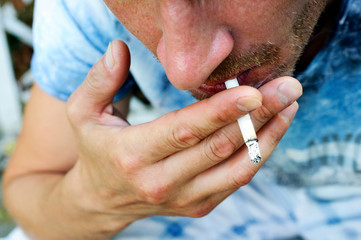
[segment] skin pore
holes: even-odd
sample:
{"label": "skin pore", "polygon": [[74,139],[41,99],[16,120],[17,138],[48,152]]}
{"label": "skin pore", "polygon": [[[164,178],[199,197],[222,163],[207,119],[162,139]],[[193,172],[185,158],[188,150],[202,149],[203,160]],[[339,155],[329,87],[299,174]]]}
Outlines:
{"label": "skin pore", "polygon": [[173,0],[151,0],[147,1],[119,0],[105,0],[106,3],[122,23],[151,50],[164,66],[169,79],[175,87],[190,91],[198,99],[206,98],[225,89],[224,82],[229,79],[237,77],[240,84],[253,86],[258,88],[265,83],[280,76],[290,75],[294,72],[296,64],[308,42],[319,17],[328,2],[320,0],[282,0],[268,1],[256,0],[252,1],[240,0],[177,1]]}

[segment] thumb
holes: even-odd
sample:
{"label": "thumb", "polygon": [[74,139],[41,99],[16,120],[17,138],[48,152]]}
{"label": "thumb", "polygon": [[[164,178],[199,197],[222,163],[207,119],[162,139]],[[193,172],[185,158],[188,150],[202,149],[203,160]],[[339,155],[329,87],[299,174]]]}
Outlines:
{"label": "thumb", "polygon": [[124,83],[128,75],[130,64],[130,54],[127,45],[121,41],[117,40],[110,43],[104,56],[92,67],[83,83],[79,87],[70,97],[67,103],[68,118],[73,121],[80,122],[90,118],[99,117],[111,104],[115,95],[119,89]]}

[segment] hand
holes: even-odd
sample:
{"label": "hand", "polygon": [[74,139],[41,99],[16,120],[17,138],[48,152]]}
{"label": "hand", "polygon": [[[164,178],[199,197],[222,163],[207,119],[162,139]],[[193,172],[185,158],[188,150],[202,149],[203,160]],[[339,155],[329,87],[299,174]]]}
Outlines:
{"label": "hand", "polygon": [[266,84],[259,89],[243,86],[227,90],[180,110],[165,115],[160,118],[146,124],[131,126],[124,120],[112,115],[112,99],[127,77],[129,66],[129,52],[124,42],[114,41],[111,45],[110,52],[95,65],[84,82],[69,99],[67,106],[68,115],[79,144],[79,160],[68,175],[68,183],[73,189],[73,198],[79,199],[77,206],[86,217],[88,226],[96,228],[103,224],[103,230],[114,234],[135,220],[154,215],[171,215],[199,217],[208,213],[223,200],[240,187],[248,183],[263,164],[253,164],[250,160],[236,121],[240,117],[250,112],[258,135],[263,162],[270,156],[290,124],[299,106],[295,101],[302,93],[301,85],[293,78],[285,77],[274,80]]}

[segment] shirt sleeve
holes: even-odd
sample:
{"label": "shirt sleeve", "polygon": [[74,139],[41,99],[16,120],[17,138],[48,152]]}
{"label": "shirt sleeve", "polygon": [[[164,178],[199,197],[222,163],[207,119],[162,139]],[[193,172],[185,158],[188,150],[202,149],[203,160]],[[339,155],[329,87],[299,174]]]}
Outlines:
{"label": "shirt sleeve", "polygon": [[[66,101],[71,94],[82,82],[91,68],[102,56],[105,52],[109,43],[113,40],[114,33],[116,25],[103,1],[95,0],[50,0],[37,0],[35,3],[33,32],[34,36],[34,54],[32,59],[31,68],[37,83],[45,92],[61,100]],[[134,84],[130,77],[116,94],[115,101],[127,95],[131,90]]]}

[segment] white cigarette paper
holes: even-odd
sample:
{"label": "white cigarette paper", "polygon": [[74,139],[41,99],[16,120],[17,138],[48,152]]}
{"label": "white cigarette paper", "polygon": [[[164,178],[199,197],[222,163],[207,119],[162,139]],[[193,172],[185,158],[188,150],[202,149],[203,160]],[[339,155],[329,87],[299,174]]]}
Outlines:
{"label": "white cigarette paper", "polygon": [[[245,143],[248,148],[248,153],[250,157],[252,162],[256,164],[262,161],[258,141],[254,127],[251,119],[249,114],[246,114],[246,115],[242,117],[237,120],[239,126]],[[233,79],[225,82],[226,88],[228,89],[239,86],[237,79]]]}

